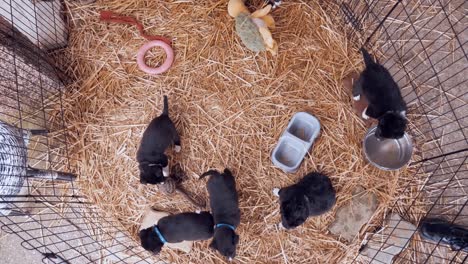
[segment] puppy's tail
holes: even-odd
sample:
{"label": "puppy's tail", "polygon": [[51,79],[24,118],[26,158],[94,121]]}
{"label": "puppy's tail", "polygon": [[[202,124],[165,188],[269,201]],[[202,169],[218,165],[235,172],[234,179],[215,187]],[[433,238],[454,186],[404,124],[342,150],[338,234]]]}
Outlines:
{"label": "puppy's tail", "polygon": [[362,48],[361,47],[361,52],[363,56],[363,57],[366,67],[368,67],[375,64],[376,63],[372,58],[371,56],[366,49]]}
{"label": "puppy's tail", "polygon": [[168,99],[168,98],[165,94],[164,97],[164,103],[162,115],[164,115],[168,116],[169,114]]}
{"label": "puppy's tail", "polygon": [[202,174],[199,178],[200,179],[201,179],[207,176],[218,176],[221,174],[216,170],[210,170]]}

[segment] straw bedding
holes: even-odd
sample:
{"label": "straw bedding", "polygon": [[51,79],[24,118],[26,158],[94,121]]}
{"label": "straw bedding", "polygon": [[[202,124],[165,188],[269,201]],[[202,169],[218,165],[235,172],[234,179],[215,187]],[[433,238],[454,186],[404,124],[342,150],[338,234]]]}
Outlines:
{"label": "straw bedding", "polygon": [[[365,162],[361,153],[361,141],[366,130],[363,123],[353,111],[349,94],[341,87],[341,81],[348,73],[363,68],[360,55],[331,18],[327,11],[315,1],[288,1],[273,14],[278,24],[272,34],[279,44],[279,53],[275,58],[265,53],[255,54],[245,49],[234,31],[234,20],[226,13],[227,1],[129,1],[106,0],[87,5],[68,3],[73,28],[69,47],[66,51],[70,66],[65,70],[79,80],[64,99],[65,117],[71,133],[71,153],[79,174],[82,191],[102,209],[114,215],[135,238],[143,212],[150,206],[172,212],[192,211],[196,209],[178,195],[168,197],[158,192],[157,187],[140,185],[135,154],[142,134],[150,120],[161,112],[163,94],[169,95],[170,114],[182,136],[182,150],[180,154],[170,153],[171,164],[180,163],[188,175],[184,187],[201,198],[208,199],[204,182],[196,177],[210,168],[222,169],[227,166],[234,172],[240,197],[242,222],[238,230],[241,238],[235,262],[242,263],[335,263],[352,259],[358,250],[362,236],[350,244],[328,233],[327,226],[333,221],[337,208],[350,200],[353,189],[359,185],[376,194],[380,203],[375,221],[380,221],[386,208],[393,203],[401,186],[407,182],[408,171],[390,172],[380,171]],[[278,230],[276,224],[280,222],[278,202],[271,192],[272,188],[290,185],[311,170],[321,170],[329,174],[337,192],[337,204],[332,212],[308,220],[304,226],[288,232]],[[321,134],[296,174],[285,174],[271,165],[270,154],[292,115],[299,111],[306,111],[316,116],[322,124]],[[168,73],[158,76],[150,76],[138,70],[135,62],[137,49],[146,41],[138,35],[135,28],[125,25],[106,24],[98,20],[98,12],[105,9],[136,17],[143,22],[149,33],[173,37],[176,55],[175,64]],[[190,255],[164,249],[160,258],[176,263],[219,263],[225,260],[208,247],[208,242],[197,242]],[[163,57],[156,49],[154,63]]]}

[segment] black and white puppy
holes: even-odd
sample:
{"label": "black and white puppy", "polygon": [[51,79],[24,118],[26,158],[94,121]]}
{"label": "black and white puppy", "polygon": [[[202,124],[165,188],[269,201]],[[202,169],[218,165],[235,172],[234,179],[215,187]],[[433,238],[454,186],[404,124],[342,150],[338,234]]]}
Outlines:
{"label": "black and white puppy", "polygon": [[139,234],[142,247],[147,250],[157,254],[161,251],[162,247],[165,243],[178,243],[184,241],[188,241],[205,240],[209,239],[213,236],[214,224],[212,215],[208,212],[195,213],[187,212],[164,217],[159,220],[157,225],[141,230]]}
{"label": "black and white puppy", "polygon": [[273,9],[274,8],[275,8],[279,6],[282,2],[282,0],[265,0],[265,2],[267,5],[271,5]]}
{"label": "black and white puppy", "polygon": [[317,216],[325,213],[332,208],[336,201],[336,193],[329,178],[325,175],[318,172],[313,172],[304,176],[298,183],[281,189],[277,188],[273,189],[273,193],[279,197],[280,204],[281,222],[282,227],[288,229],[292,229],[304,223],[309,216]]}
{"label": "black and white puppy", "polygon": [[145,131],[141,140],[140,146],[137,152],[137,160],[139,164],[140,176],[140,182],[144,184],[156,184],[164,182],[165,178],[169,176],[168,158],[164,151],[171,145],[174,144],[176,153],[180,151],[180,138],[175,126],[169,116],[168,103],[167,96],[164,96],[164,108],[162,114],[158,117],[153,119]]}
{"label": "black and white puppy", "polygon": [[231,260],[236,256],[236,246],[239,241],[239,236],[234,232],[240,223],[240,212],[235,180],[231,172],[226,168],[222,174],[215,170],[211,170],[201,175],[200,179],[206,176],[211,176],[207,183],[207,187],[209,195],[211,211],[213,215],[215,225],[214,236],[210,246],[221,253],[224,256]]}
{"label": "black and white puppy", "polygon": [[363,111],[362,116],[365,120],[371,117],[378,120],[378,124],[376,132],[376,136],[380,138],[388,138],[397,139],[403,137],[407,124],[406,114],[407,108],[406,104],[402,97],[399,87],[385,67],[373,60],[370,54],[363,48],[361,50],[366,67],[353,87],[353,97],[356,101],[360,100],[361,92],[365,95],[369,103],[368,107]]}

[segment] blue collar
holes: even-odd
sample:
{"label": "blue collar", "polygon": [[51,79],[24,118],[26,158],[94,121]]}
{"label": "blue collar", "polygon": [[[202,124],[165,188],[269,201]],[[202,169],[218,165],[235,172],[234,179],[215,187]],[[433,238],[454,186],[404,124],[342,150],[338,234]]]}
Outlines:
{"label": "blue collar", "polygon": [[218,228],[223,227],[227,227],[234,231],[235,231],[236,228],[232,225],[228,224],[220,223],[215,225],[215,229]]}
{"label": "blue collar", "polygon": [[154,232],[156,233],[163,244],[167,243],[167,241],[161,233],[156,224],[153,229]]}

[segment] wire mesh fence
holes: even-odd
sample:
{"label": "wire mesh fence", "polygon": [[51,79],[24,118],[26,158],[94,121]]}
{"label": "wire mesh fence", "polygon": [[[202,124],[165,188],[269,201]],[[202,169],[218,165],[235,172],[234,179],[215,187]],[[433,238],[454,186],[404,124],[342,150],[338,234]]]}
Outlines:
{"label": "wire mesh fence", "polygon": [[[468,228],[467,190],[468,176],[467,154],[468,150],[468,110],[467,101],[468,59],[467,55],[468,25],[466,1],[431,1],[403,1],[399,0],[383,1],[371,0],[367,1],[341,1],[339,14],[353,31],[349,36],[369,49],[378,51],[380,60],[390,71],[399,85],[406,102],[408,103],[412,137],[420,147],[421,159],[412,164],[420,166],[405,190],[417,188],[419,193],[405,210],[398,212],[401,216],[417,224],[424,219],[442,219],[449,225]],[[468,258],[468,238],[465,230],[457,233],[464,238],[460,248],[442,239],[429,240],[422,238],[420,232],[412,232],[412,240],[403,245],[404,251],[396,257],[395,262],[400,263],[464,263]],[[377,233],[373,239],[381,242],[373,244],[375,251],[369,258],[357,257],[356,262],[387,263],[385,257],[392,249],[392,242],[397,235],[401,220],[390,220],[398,222],[384,235]],[[389,211],[396,211],[398,200]],[[405,199],[404,192],[400,198]]]}
{"label": "wire mesh fence", "polygon": [[74,169],[70,164],[69,145],[66,125],[63,121],[63,107],[62,100],[64,88],[69,81],[65,74],[56,67],[49,51],[66,46],[68,33],[61,1],[0,0],[0,7],[0,217],[2,238],[12,233],[21,239],[23,248],[39,251],[44,263],[95,263],[105,261],[115,263],[146,263],[146,253],[123,230],[118,222],[90,204],[81,196],[75,182],[76,176],[71,173]]}
{"label": "wire mesh fence", "polygon": [[[67,127],[63,120],[63,90],[70,80],[55,65],[48,52],[67,45],[67,25],[61,1],[0,0],[0,217],[2,236],[13,234],[21,238],[23,247],[40,252],[44,263],[94,263],[104,261],[115,263],[151,263],[148,255],[120,226],[119,222],[91,204],[81,195],[75,181],[68,151]],[[468,190],[467,137],[468,131],[467,82],[468,76],[466,0],[445,1],[441,0],[424,1],[342,0],[337,15],[353,28],[350,37],[379,53],[380,60],[395,77],[410,108],[411,132],[413,139],[418,143],[421,159],[413,163],[419,167],[405,190],[417,188],[419,194],[405,210],[390,209],[418,226],[422,219],[437,218],[460,227],[468,227]],[[450,248],[443,240],[432,241],[422,238],[418,231],[411,231],[412,239],[402,247],[406,249],[394,259],[398,263],[463,263],[467,261],[468,244]],[[405,229],[400,218],[389,218],[395,223],[385,230],[377,228],[367,239],[374,250],[370,257],[357,256],[354,262],[386,263],[385,256],[396,245],[390,244],[398,229]]]}

